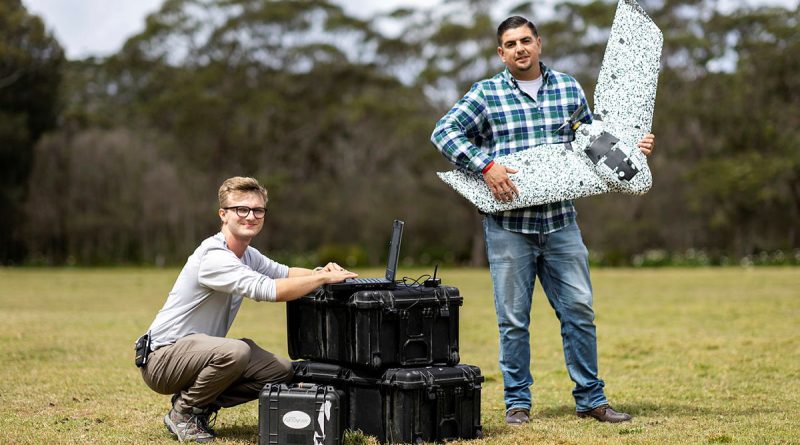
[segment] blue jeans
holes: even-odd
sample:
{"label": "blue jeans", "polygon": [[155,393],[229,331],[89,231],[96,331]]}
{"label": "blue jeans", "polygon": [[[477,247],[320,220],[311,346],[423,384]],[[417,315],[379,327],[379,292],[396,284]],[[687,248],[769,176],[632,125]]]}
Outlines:
{"label": "blue jeans", "polygon": [[588,252],[582,240],[577,222],[550,234],[524,234],[503,229],[490,215],[484,218],[484,231],[495,297],[495,303],[500,339],[499,362],[504,381],[504,397],[506,409],[519,408],[530,409],[532,377],[530,370],[530,341],[529,328],[532,297],[535,280],[538,274],[544,291],[560,322],[564,353],[567,370],[575,385],[573,392],[577,411],[587,411],[607,403],[603,390],[604,383],[598,376],[596,334],[592,304],[592,292],[588,264]]}

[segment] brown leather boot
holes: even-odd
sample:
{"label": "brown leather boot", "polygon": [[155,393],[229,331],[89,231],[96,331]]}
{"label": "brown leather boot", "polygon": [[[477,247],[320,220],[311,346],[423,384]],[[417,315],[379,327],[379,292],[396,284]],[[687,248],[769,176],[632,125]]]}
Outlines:
{"label": "brown leather boot", "polygon": [[529,422],[529,410],[522,408],[513,408],[506,413],[505,420],[507,424],[515,425],[519,425],[524,424]]}
{"label": "brown leather boot", "polygon": [[590,417],[602,422],[616,423],[628,421],[632,420],[632,416],[628,414],[615,411],[608,405],[602,405],[589,411],[577,412],[577,416],[583,418]]}

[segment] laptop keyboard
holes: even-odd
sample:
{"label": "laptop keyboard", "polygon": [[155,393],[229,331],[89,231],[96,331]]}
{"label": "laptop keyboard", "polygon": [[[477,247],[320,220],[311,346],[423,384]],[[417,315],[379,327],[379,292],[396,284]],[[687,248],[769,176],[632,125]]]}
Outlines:
{"label": "laptop keyboard", "polygon": [[375,283],[383,283],[387,281],[385,278],[358,278],[354,279],[351,279],[345,280],[345,283],[362,283],[366,284]]}

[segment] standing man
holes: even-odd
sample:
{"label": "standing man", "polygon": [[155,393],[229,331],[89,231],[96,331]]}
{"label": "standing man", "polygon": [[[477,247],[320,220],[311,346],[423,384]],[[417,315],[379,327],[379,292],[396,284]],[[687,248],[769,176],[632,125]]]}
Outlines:
{"label": "standing man", "polygon": [[[621,422],[631,420],[630,415],[612,410],[604,394],[604,383],[598,376],[596,337],[588,263],[588,252],[582,240],[573,204],[570,200],[484,215],[484,231],[493,285],[500,340],[500,368],[504,378],[505,421],[510,424],[523,424],[529,421],[531,402],[531,387],[529,325],[533,288],[537,274],[560,323],[567,370],[575,385],[573,392],[578,417],[591,417],[603,422]],[[432,135],[432,143],[457,167],[482,174],[495,199],[505,202],[514,199],[518,191],[510,175],[517,171],[495,162],[493,158],[545,144],[564,143],[574,139],[574,134],[560,134],[556,129],[582,105],[587,105],[579,120],[589,124],[592,119],[583,90],[574,78],[545,66],[540,60],[542,41],[534,24],[523,17],[513,16],[501,23],[497,30],[498,54],[507,69],[491,78],[475,83],[471,89],[437,124]],[[638,143],[642,152],[648,156],[654,147],[654,135],[648,134]]]}
{"label": "standing man", "polygon": [[292,376],[291,362],[261,348],[250,339],[225,339],[245,296],[257,301],[289,301],[304,296],[323,284],[339,282],[357,275],[332,263],[314,270],[286,266],[271,260],[249,245],[252,239],[262,230],[267,200],[267,191],[254,178],[234,177],[224,181],[218,192],[221,229],[219,233],[203,241],[188,259],[165,303],[149,328],[149,347],[144,348],[145,364],[137,362],[146,385],[158,393],[173,394],[171,408],[163,419],[167,429],[181,441],[210,442],[216,435],[209,425],[209,417],[223,407],[231,407],[257,398],[265,384],[289,381]]}

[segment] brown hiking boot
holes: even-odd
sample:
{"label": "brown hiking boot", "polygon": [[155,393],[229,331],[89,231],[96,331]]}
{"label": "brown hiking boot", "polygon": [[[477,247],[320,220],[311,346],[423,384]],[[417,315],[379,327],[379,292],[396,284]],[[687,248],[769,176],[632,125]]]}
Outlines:
{"label": "brown hiking boot", "polygon": [[[216,438],[214,432],[208,424],[208,415],[203,411],[195,408],[192,413],[180,413],[173,408],[164,416],[164,423],[168,430],[181,442],[193,441],[199,443],[207,443],[212,441]],[[199,411],[199,413],[194,413],[194,411]]]}

